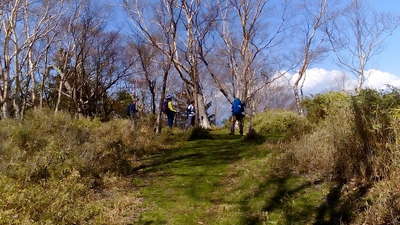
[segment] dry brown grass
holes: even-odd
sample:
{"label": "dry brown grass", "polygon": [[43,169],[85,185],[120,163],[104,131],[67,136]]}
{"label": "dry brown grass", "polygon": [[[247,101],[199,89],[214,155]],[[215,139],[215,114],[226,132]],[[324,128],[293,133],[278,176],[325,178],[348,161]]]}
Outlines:
{"label": "dry brown grass", "polygon": [[395,143],[390,146],[391,150],[390,152],[385,154],[386,157],[390,157],[390,159],[382,160],[385,162],[391,162],[383,166],[386,172],[386,176],[383,179],[376,182],[369,192],[366,198],[365,210],[361,214],[356,220],[354,224],[373,225],[396,224],[400,224],[400,168],[400,129],[399,118],[395,118],[392,123],[392,127],[395,133]]}
{"label": "dry brown grass", "polygon": [[349,223],[360,224],[400,224],[400,197],[399,193],[400,187],[400,121],[399,110],[395,109],[400,104],[398,92],[383,93],[367,90],[358,96],[353,96],[349,102],[342,102],[341,107],[336,109],[335,113],[325,114],[324,119],[319,121],[313,132],[309,133],[294,141],[288,146],[282,147],[285,153],[280,161],[284,168],[287,168],[288,161],[294,166],[290,167],[291,172],[307,175],[319,180],[323,179],[331,181],[336,181],[341,188],[336,205],[350,212],[352,219],[347,218]]}
{"label": "dry brown grass", "polygon": [[115,120],[105,123],[95,119],[74,119],[66,113],[60,113],[56,115],[49,111],[33,111],[23,121],[7,120],[0,121],[0,173],[0,224],[125,224],[132,223],[139,210],[140,199],[135,192],[130,175],[136,165],[134,161],[145,155],[151,154],[165,147],[154,134],[150,119],[144,118],[136,123],[134,128],[129,120]]}

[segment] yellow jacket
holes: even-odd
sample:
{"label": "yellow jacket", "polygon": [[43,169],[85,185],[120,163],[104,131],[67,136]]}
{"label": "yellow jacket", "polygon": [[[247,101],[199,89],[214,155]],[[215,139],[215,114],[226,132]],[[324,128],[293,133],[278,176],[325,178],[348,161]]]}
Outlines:
{"label": "yellow jacket", "polygon": [[168,104],[168,109],[173,112],[178,112],[174,109],[172,101],[169,101]]}

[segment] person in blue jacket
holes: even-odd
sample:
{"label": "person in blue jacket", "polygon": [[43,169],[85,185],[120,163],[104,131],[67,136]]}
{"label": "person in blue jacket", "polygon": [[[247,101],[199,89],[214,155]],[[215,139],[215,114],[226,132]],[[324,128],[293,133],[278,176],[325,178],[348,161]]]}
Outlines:
{"label": "person in blue jacket", "polygon": [[240,123],[239,124],[240,135],[243,135],[244,119],[244,115],[245,105],[239,98],[235,98],[232,104],[232,123],[230,135],[234,135],[235,131],[236,122]]}
{"label": "person in blue jacket", "polygon": [[136,119],[138,110],[137,111],[136,99],[132,99],[134,100],[128,105],[127,112],[128,117],[132,120]]}

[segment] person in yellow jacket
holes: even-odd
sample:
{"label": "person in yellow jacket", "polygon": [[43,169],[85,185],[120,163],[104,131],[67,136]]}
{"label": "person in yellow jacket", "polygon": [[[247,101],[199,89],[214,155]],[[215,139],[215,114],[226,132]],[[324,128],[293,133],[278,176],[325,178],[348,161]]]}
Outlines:
{"label": "person in yellow jacket", "polygon": [[172,96],[168,96],[167,99],[167,108],[166,112],[168,120],[168,125],[171,129],[173,127],[175,115],[177,112],[174,107],[172,100]]}

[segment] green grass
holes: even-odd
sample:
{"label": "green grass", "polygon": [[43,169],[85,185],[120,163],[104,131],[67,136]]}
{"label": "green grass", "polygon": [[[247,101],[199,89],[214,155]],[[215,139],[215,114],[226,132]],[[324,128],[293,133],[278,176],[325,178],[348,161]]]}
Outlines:
{"label": "green grass", "polygon": [[208,224],[212,225],[225,224],[318,224],[316,218],[320,217],[318,210],[324,202],[328,189],[328,185],[311,183],[303,178],[288,176],[273,176],[274,172],[271,166],[275,154],[273,150],[253,143],[243,142],[239,136],[230,136],[219,131],[213,133],[214,139],[184,142],[179,149],[170,151],[147,159],[146,164],[138,173],[133,182],[139,188],[141,196],[144,200],[145,211],[141,215],[138,224]]}

